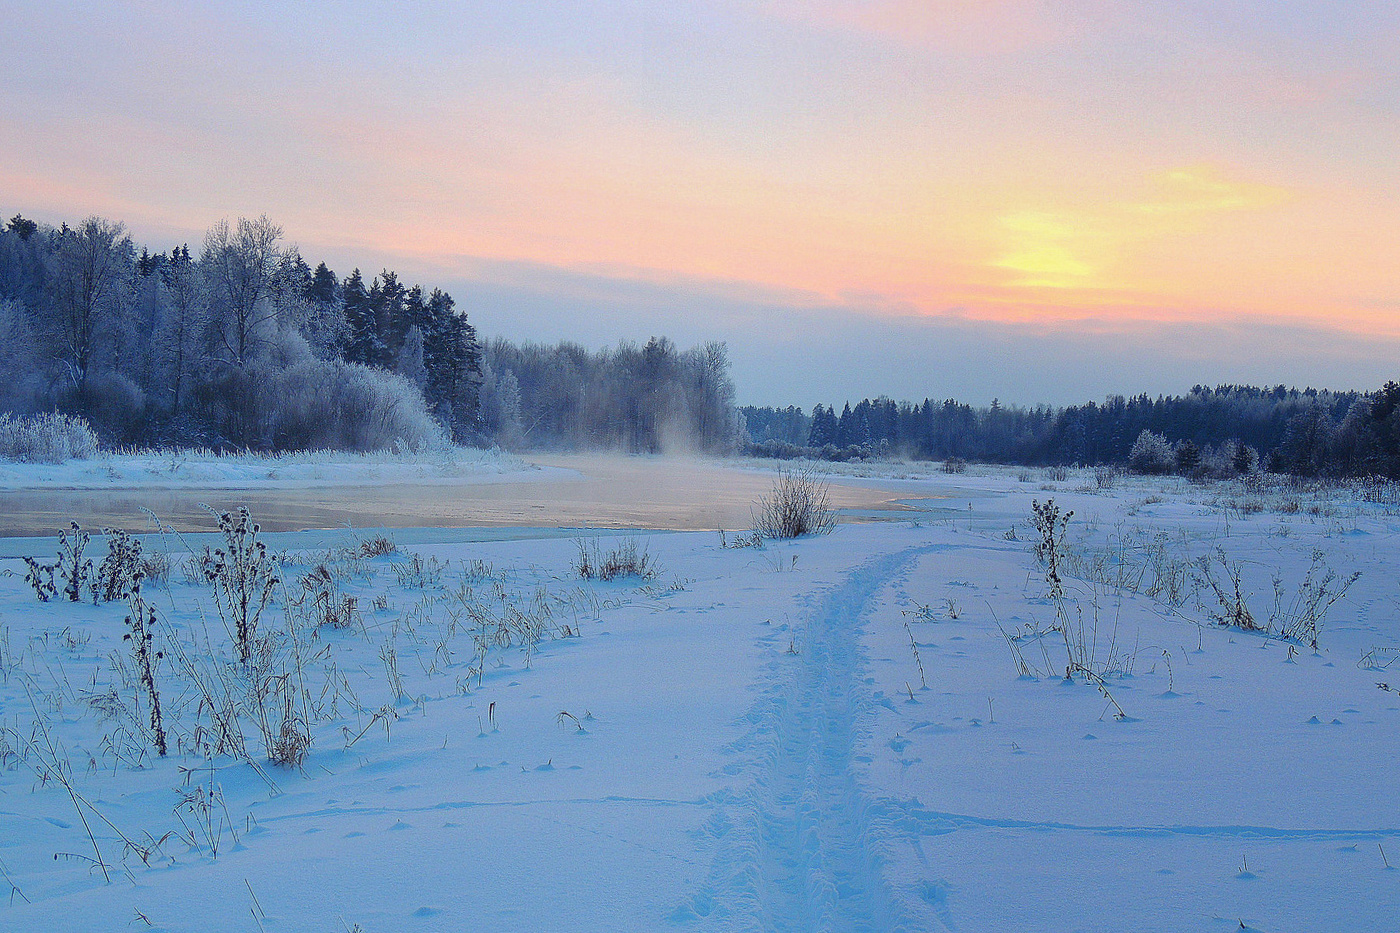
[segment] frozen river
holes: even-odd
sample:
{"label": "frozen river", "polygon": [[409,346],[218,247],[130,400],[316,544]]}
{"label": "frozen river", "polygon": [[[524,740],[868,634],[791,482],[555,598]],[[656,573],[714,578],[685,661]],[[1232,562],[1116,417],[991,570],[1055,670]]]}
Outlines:
{"label": "frozen river", "polygon": [[[751,507],[773,487],[771,472],[718,461],[596,455],[533,456],[526,470],[480,476],[416,478],[404,472],[366,470],[364,477],[287,485],[259,478],[192,483],[167,481],[157,474],[137,482],[122,476],[109,484],[53,485],[0,490],[0,537],[52,536],[74,519],[87,528],[115,527],[138,532],[154,529],[148,510],[182,533],[213,530],[216,522],[206,507],[222,511],[246,505],[267,532],[354,528],[509,528],[715,530],[745,530],[751,523]],[[904,500],[930,495],[907,482],[830,477],[831,505],[849,518],[874,519],[909,509]]]}

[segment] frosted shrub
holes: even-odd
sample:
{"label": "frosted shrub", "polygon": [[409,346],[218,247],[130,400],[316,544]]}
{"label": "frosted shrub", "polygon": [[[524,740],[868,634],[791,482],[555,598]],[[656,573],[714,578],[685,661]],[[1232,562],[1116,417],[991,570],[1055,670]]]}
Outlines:
{"label": "frosted shrub", "polygon": [[279,449],[407,450],[416,452],[447,446],[447,435],[427,411],[421,392],[408,379],[360,365],[309,359],[286,371],[276,382],[277,399],[269,405],[273,446]]}
{"label": "frosted shrub", "polygon": [[1278,575],[1273,580],[1274,604],[1269,623],[1270,631],[1286,640],[1304,643],[1317,650],[1319,633],[1326,617],[1332,606],[1343,597],[1360,576],[1359,570],[1341,578],[1326,563],[1324,550],[1314,549],[1311,563],[1292,600],[1286,599],[1282,581]]}
{"label": "frosted shrub", "polygon": [[[93,575],[93,563],[91,559],[84,559],[83,552],[90,539],[90,533],[81,529],[77,522],[70,522],[70,529],[60,532],[57,562],[51,565],[41,564],[32,557],[23,557],[28,569],[24,582],[30,584],[39,600],[44,603],[57,594],[55,574],[65,583],[63,592],[66,600],[76,602],[81,599],[84,588]],[[93,588],[95,603],[98,592],[95,582]]]}
{"label": "frosted shrub", "polygon": [[157,752],[163,758],[167,753],[167,740],[164,728],[159,693],[155,679],[155,665],[164,655],[153,650],[153,641],[156,624],[156,611],[142,599],[140,592],[140,581],[138,577],[132,581],[128,594],[131,611],[125,620],[128,631],[123,640],[130,643],[132,659],[135,664],[139,681],[146,695],[148,703],[150,729]]}
{"label": "frosted shrub", "polygon": [[124,531],[104,529],[103,534],[108,540],[109,551],[98,566],[95,578],[91,583],[94,605],[101,601],[113,601],[130,598],[134,592],[139,595],[139,582],[143,558],[141,541]]}
{"label": "frosted shrub", "polygon": [[1143,430],[1133,444],[1129,456],[1129,463],[1132,470],[1137,473],[1156,474],[1170,473],[1175,465],[1175,455],[1172,447],[1163,436],[1149,430]]}
{"label": "frosted shrub", "polygon": [[1037,559],[1045,564],[1047,569],[1045,578],[1049,588],[1047,596],[1056,601],[1063,599],[1064,591],[1060,571],[1064,558],[1064,546],[1068,523],[1074,515],[1073,511],[1061,511],[1052,498],[1043,504],[1033,500],[1033,524],[1042,537],[1034,546],[1034,552]]}
{"label": "frosted shrub", "polygon": [[[1210,611],[1210,618],[1220,625],[1251,631],[1267,631],[1267,627],[1259,624],[1247,605],[1247,598],[1241,581],[1242,565],[1229,563],[1222,548],[1217,548],[1214,554],[1201,555],[1197,562],[1198,572],[1197,587],[1209,588],[1216,597],[1219,607]],[[1218,560],[1226,578],[1223,583],[1212,571],[1213,560]]]}
{"label": "frosted shrub", "polygon": [[301,335],[285,331],[278,334],[245,369],[226,366],[199,388],[196,397],[229,446],[252,450],[346,450],[362,452],[384,450],[419,452],[448,446],[447,434],[428,412],[420,389],[404,377],[357,364],[315,358]]}
{"label": "frosted shrub", "polygon": [[26,417],[15,417],[5,413],[0,415],[0,457],[23,462],[44,463],[61,463],[69,459],[85,459],[96,454],[99,441],[87,421],[80,417],[57,413],[48,413]]}

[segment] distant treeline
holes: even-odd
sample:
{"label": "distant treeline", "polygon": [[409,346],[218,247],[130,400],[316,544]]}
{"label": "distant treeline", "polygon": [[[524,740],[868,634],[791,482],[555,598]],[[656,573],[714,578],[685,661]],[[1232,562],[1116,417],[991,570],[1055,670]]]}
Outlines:
{"label": "distant treeline", "polygon": [[447,292],[408,285],[387,268],[368,281],[357,268],[342,280],[323,261],[313,268],[266,217],[212,226],[197,254],[186,245],[164,252],[138,251],[122,224],[93,216],[75,227],[49,227],[16,215],[0,231],[0,413],[60,412],[86,417],[106,443],[189,445],[252,450],[421,448],[446,443],[619,447],[652,451],[677,441],[704,450],[731,449],[736,433],[727,357],[721,343],[682,352],[662,337],[639,349],[629,344],[594,354],[568,344],[552,348],[494,342],[485,353],[472,324]]}
{"label": "distant treeline", "polygon": [[[1186,462],[1234,467],[1255,461],[1269,470],[1304,475],[1383,475],[1400,479],[1400,385],[1392,382],[1372,394],[1226,385],[1213,388],[1197,386],[1183,396],[1118,396],[1067,408],[991,406],[978,408],[952,400],[897,403],[887,398],[867,399],[839,411],[819,404],[809,415],[799,408],[741,408],[752,454],[785,457],[804,455],[838,459],[893,453],[915,458],[971,460],[1032,465],[1127,465],[1143,431],[1164,439],[1175,448],[1186,444]],[[1253,460],[1237,452],[1243,448],[1257,453]]]}

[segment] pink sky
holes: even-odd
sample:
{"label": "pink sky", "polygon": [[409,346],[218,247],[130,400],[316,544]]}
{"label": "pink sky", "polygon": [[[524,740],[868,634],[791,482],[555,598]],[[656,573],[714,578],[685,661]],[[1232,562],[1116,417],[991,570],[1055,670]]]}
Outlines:
{"label": "pink sky", "polygon": [[[1384,373],[1400,342],[1400,56],[1400,15],[1390,3],[1027,2],[717,0],[673,3],[340,5],[10,4],[0,36],[0,208],[55,223],[97,213],[126,221],[140,241],[197,243],[215,219],[268,213],[308,257],[450,287],[484,333],[601,343],[659,332],[726,339],[762,401],[820,401],[821,382],[763,385],[759,363],[778,341],[818,343],[860,329],[870,343],[841,392],[979,397],[999,391],[984,377],[887,373],[910,339],[936,344],[950,328],[991,349],[1038,336],[1052,349],[1122,335],[1101,383],[1073,382],[1072,392],[1182,391],[1195,381],[1319,382],[1364,388]],[[1251,333],[1309,333],[1306,347],[1275,346],[1250,370],[1238,358]],[[1001,391],[1025,402],[1058,399],[1066,391],[1050,367]],[[1150,350],[1192,365],[1134,366],[1128,353]],[[1209,336],[1223,326],[1239,337],[1235,346]],[[1107,384],[1138,372],[1144,385]],[[1191,344],[1216,340],[1217,357]]]}

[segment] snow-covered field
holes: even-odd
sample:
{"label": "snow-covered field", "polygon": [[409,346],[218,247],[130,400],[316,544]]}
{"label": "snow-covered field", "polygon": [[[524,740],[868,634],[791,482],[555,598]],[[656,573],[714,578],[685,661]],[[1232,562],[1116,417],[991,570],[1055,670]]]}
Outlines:
{"label": "snow-covered field", "polygon": [[[145,537],[145,552],[171,556],[167,582],[143,588],[157,615],[151,649],[170,755],[158,757],[124,602],[37,600],[17,559],[0,568],[0,848],[0,928],[19,930],[757,930],[1310,931],[1394,929],[1400,898],[1400,823],[1393,770],[1400,747],[1400,698],[1376,685],[1400,680],[1398,513],[1390,493],[1371,503],[1355,492],[1138,479],[997,469],[952,476],[897,469],[910,496],[948,496],[900,520],[841,525],[829,536],[727,548],[715,532],[638,534],[635,545],[659,569],[653,578],[579,579],[580,543],[568,537],[466,543],[406,533],[391,554],[346,531],[338,548],[277,550],[277,577],[248,662],[238,662],[237,633],[174,535]],[[1058,602],[1034,552],[1033,500],[1075,511],[1059,554],[1064,594]],[[1237,607],[1232,571],[1256,625],[1303,632],[1290,641],[1213,620]],[[299,768],[269,763],[267,751],[312,740]],[[600,555],[627,544],[615,535],[595,542]]]}

